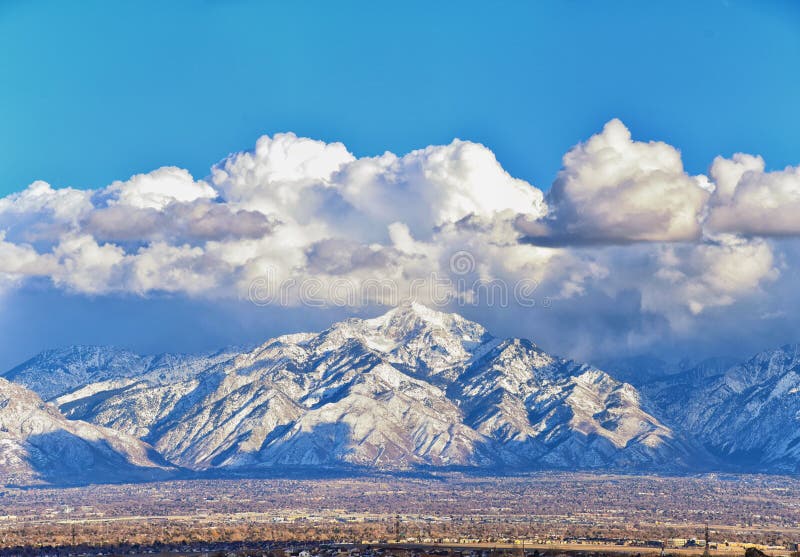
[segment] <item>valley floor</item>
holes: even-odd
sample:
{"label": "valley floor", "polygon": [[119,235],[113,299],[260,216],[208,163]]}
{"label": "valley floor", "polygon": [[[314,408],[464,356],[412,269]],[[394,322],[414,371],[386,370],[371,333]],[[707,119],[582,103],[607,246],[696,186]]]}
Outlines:
{"label": "valley floor", "polygon": [[706,523],[709,527],[714,554],[743,554],[746,544],[757,544],[772,554],[781,554],[800,538],[800,479],[782,476],[742,475],[709,475],[685,477],[636,476],[574,473],[537,473],[506,477],[487,477],[451,473],[401,478],[382,475],[355,478],[196,480],[58,488],[0,488],[0,544],[5,547],[21,545],[197,543],[252,540],[319,541],[420,544],[457,544],[560,549],[604,547],[641,552],[659,550],[662,542],[671,553],[701,554]]}

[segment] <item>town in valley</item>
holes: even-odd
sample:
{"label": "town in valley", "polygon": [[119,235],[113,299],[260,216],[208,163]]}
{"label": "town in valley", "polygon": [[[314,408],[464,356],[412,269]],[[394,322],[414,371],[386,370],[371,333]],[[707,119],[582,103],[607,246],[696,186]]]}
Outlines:
{"label": "town in valley", "polygon": [[167,553],[248,554],[261,555],[307,551],[311,555],[388,552],[461,554],[482,557],[503,553],[519,555],[582,552],[688,555],[742,555],[751,547],[773,556],[794,554],[800,534],[800,480],[791,477],[759,475],[674,477],[546,472],[504,477],[491,477],[439,472],[424,476],[397,477],[381,475],[296,480],[289,477],[226,479],[198,479],[164,482],[63,487],[6,487],[0,491],[0,545],[4,554],[77,555]]}

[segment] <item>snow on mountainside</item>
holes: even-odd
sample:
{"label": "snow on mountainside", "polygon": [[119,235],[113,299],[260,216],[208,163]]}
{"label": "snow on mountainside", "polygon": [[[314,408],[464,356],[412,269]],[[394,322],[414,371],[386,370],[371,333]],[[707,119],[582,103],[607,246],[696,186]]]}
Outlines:
{"label": "snow on mountainside", "polygon": [[[65,365],[63,354],[45,353],[10,372],[15,379],[27,378],[32,387],[52,396],[66,416],[124,431],[151,444],[170,462],[193,469],[233,469],[299,465],[352,466],[399,469],[427,466],[509,467],[527,469],[548,467],[676,470],[696,464],[699,452],[643,408],[637,390],[595,368],[549,356],[528,340],[492,338],[481,326],[457,315],[438,312],[417,304],[405,304],[375,319],[348,319],[318,334],[296,334],[275,338],[251,351],[224,358],[178,362],[167,373],[126,353],[105,353],[106,368],[95,358],[71,358]],[[45,382],[49,371],[63,369],[70,373],[58,372],[57,389]]]}
{"label": "snow on mountainside", "polygon": [[232,354],[224,351],[208,355],[192,355],[164,354],[156,356],[141,356],[128,350],[98,346],[77,346],[45,351],[3,374],[6,379],[35,390],[44,400],[50,400],[78,387],[108,380],[116,380],[134,378],[147,374],[165,381],[175,380],[176,374],[191,375],[219,361],[230,358]]}
{"label": "snow on mountainside", "polygon": [[53,405],[47,404],[34,392],[0,378],[0,477],[3,484],[24,484],[47,483],[66,484],[154,479],[166,476],[169,470],[149,446],[126,434],[83,422],[66,419]]}
{"label": "snow on mountainside", "polygon": [[697,464],[695,451],[655,418],[642,409],[638,392],[631,385],[618,382],[604,372],[590,366],[553,358],[527,340],[509,339],[497,345],[481,358],[473,362],[453,389],[464,403],[468,423],[481,433],[496,439],[509,454],[508,458],[523,463],[537,460],[550,466],[607,467],[638,468],[669,462],[677,468]]}
{"label": "snow on mountainside", "polygon": [[643,387],[646,393],[671,421],[700,440],[726,465],[754,470],[800,472],[800,345],[787,345],[776,350],[763,352],[738,365],[722,366],[714,362],[703,364],[667,381],[657,381]]}

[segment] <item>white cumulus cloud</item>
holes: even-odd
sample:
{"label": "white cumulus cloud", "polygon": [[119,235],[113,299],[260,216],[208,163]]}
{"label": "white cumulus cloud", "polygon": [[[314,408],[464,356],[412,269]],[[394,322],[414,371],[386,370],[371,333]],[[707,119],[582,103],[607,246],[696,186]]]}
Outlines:
{"label": "white cumulus cloud", "polygon": [[563,166],[548,196],[553,208],[548,230],[539,223],[528,223],[528,230],[533,237],[550,235],[565,242],[610,242],[694,240],[701,236],[701,217],[711,186],[705,176],[690,176],[685,172],[679,150],[663,142],[642,142],[633,140],[630,132],[620,120],[612,120],[605,125],[602,132],[570,150],[563,158]]}
{"label": "white cumulus cloud", "polygon": [[763,158],[739,153],[728,159],[717,157],[712,164],[711,173],[717,187],[713,197],[707,225],[711,230],[749,235],[776,236],[800,234],[800,166],[788,167],[783,170],[766,172]]}
{"label": "white cumulus cloud", "polygon": [[216,191],[203,181],[196,181],[187,170],[175,167],[163,167],[148,173],[135,175],[126,181],[117,181],[108,186],[101,194],[108,197],[108,204],[113,205],[123,205],[138,208],[162,209],[173,202],[190,202],[200,199],[208,199],[216,197]]}

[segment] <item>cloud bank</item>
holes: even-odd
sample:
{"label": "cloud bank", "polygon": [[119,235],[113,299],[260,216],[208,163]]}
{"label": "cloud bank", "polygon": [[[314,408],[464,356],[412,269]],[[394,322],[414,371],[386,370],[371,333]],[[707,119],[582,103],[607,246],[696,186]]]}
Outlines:
{"label": "cloud bank", "polygon": [[[509,309],[524,323],[544,319],[561,335],[579,337],[586,326],[586,345],[603,342],[611,347],[646,347],[671,333],[690,335],[714,320],[735,319],[758,304],[765,319],[795,300],[777,300],[770,292],[784,292],[797,263],[794,241],[800,229],[800,166],[769,173],[762,158],[742,153],[712,161],[708,175],[691,176],[684,170],[679,150],[663,142],[635,140],[622,122],[612,119],[599,133],[565,153],[562,168],[548,193],[507,173],[487,146],[460,140],[399,155],[356,158],[340,143],[326,143],[288,133],[261,137],[252,151],[233,154],[214,166],[206,179],[197,179],[181,168],[163,167],[96,190],[57,189],[39,180],[20,192],[0,199],[0,288],[10,292],[38,280],[64,292],[93,296],[149,296],[171,294],[207,300],[246,300],[266,276],[270,287],[292,285],[268,303],[296,305],[304,302],[302,289],[312,286],[323,303],[354,306],[397,302],[397,294],[439,304],[434,281],[448,279],[453,301],[488,305],[488,286],[500,281],[535,291],[532,306]],[[358,299],[342,295],[343,284],[360,290]],[[454,266],[454,254],[467,254],[462,266]],[[390,297],[385,285],[396,285]]]}

